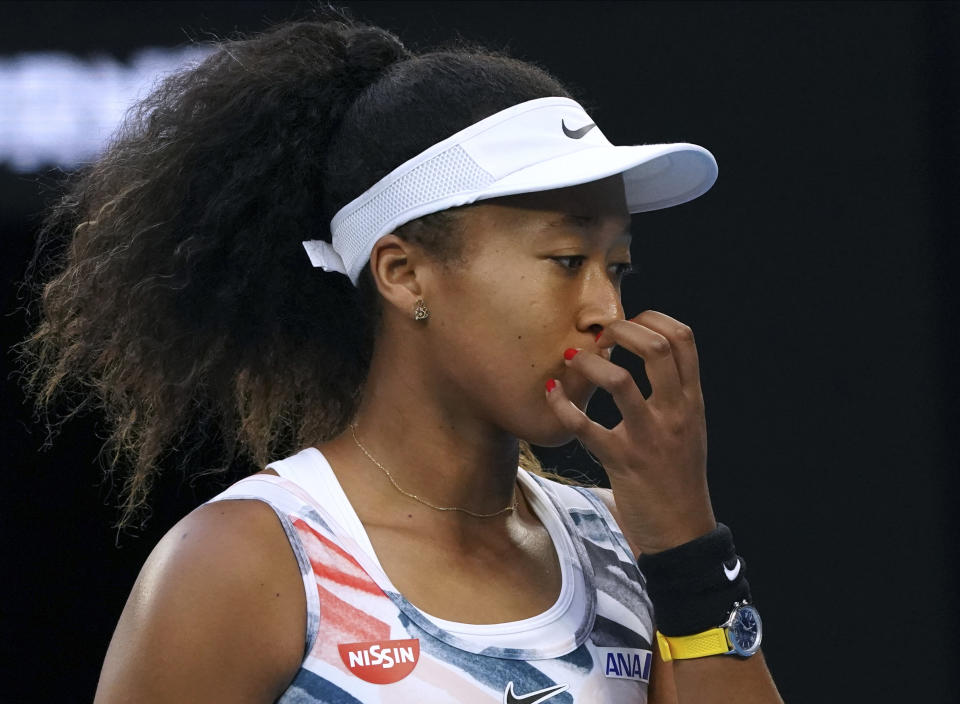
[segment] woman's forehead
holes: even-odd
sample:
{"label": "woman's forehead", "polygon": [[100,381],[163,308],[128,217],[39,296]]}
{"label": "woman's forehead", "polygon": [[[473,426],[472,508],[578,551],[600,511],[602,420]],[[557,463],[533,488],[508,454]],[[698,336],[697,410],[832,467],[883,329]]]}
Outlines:
{"label": "woman's forehead", "polygon": [[629,250],[631,243],[630,223],[603,218],[585,226],[573,218],[549,219],[550,213],[525,213],[521,216],[504,218],[502,213],[487,212],[470,218],[469,224],[463,230],[465,248],[464,255],[468,260],[483,253],[498,259],[526,254],[545,253],[559,247],[565,251],[570,248],[586,251],[614,251]]}
{"label": "woman's forehead", "polygon": [[562,234],[592,237],[601,234],[608,238],[630,238],[630,217],[626,204],[621,179],[612,179],[566,188],[504,197],[482,202],[464,210],[470,211],[467,227],[488,230],[495,233],[510,233],[511,239],[523,234],[533,237],[555,237]]}
{"label": "woman's forehead", "polygon": [[629,219],[626,197],[622,176],[615,175],[604,179],[567,187],[501,197],[487,201],[509,207],[528,210],[543,210],[569,214],[574,216],[593,217],[621,215],[625,221]]}

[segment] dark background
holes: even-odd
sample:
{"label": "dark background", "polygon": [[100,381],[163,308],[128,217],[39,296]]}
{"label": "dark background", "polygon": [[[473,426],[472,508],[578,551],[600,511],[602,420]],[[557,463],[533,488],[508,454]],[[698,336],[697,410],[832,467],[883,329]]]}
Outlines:
{"label": "dark background", "polygon": [[[955,510],[958,461],[953,425],[958,403],[957,241],[960,11],[957,4],[735,4],[354,2],[355,15],[394,30],[415,48],[463,35],[545,65],[574,88],[613,143],[690,141],[705,145],[718,157],[721,178],[710,193],[689,205],[636,217],[634,260],[641,272],[626,288],[628,315],[654,307],[690,324],[697,333],[710,435],[710,478],[717,516],[733,528],[768,632],[763,650],[786,701],[955,701],[959,656]],[[135,575],[154,544],[177,519],[217,491],[215,486],[189,487],[170,476],[159,489],[153,520],[139,538],[114,535],[110,487],[100,482],[96,418],[71,422],[49,452],[38,451],[45,435],[23,403],[6,355],[2,405],[4,575],[0,701],[90,701],[104,652]],[[88,56],[103,51],[125,60],[137,47],[182,45],[189,38],[254,30],[307,9],[305,4],[280,2],[0,3],[0,54],[57,49]],[[14,282],[23,275],[50,174],[14,174],[0,168],[4,342],[13,344],[26,332]],[[570,448],[543,454],[549,463],[596,473],[586,457]],[[593,411],[609,419],[611,407],[600,397]]]}

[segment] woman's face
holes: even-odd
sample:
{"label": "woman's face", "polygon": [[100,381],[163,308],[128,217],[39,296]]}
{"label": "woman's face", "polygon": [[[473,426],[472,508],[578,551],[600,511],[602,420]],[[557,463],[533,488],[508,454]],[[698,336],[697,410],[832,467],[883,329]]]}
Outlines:
{"label": "woman's face", "polygon": [[620,175],[584,185],[487,201],[463,211],[464,262],[435,277],[424,294],[430,313],[432,359],[443,394],[457,393],[458,407],[536,445],[554,446],[571,440],[547,405],[544,392],[547,379],[559,378],[570,398],[583,410],[596,388],[563,364],[564,349],[575,348],[609,357],[609,350],[597,351],[595,335],[612,320],[623,318],[619,281],[630,262],[630,221]]}

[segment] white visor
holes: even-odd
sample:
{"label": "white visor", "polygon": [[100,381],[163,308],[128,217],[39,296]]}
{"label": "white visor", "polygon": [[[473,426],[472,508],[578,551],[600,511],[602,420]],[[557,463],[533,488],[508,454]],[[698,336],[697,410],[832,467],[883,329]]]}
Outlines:
{"label": "white visor", "polygon": [[612,146],[582,107],[572,99],[551,97],[527,101],[496,113],[460,131],[399,166],[336,213],[331,223],[332,245],[319,239],[303,242],[313,266],[346,274],[355,285],[377,240],[398,227],[424,215],[496,197],[579,185],[623,173],[628,210],[632,213],[655,210],[687,202],[705,193],[715,182],[719,170],[712,154],[700,146],[684,143]]}

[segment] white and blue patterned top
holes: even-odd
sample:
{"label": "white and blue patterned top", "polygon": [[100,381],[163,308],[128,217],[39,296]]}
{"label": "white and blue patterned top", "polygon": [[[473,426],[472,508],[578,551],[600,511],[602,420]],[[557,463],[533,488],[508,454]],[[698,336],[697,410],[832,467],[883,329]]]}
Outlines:
{"label": "white and blue patterned top", "polygon": [[272,506],[285,530],[303,576],[308,611],[304,659],[294,680],[278,701],[282,704],[497,704],[639,704],[647,701],[653,631],[652,607],[629,546],[605,505],[589,489],[562,485],[519,469],[518,478],[530,506],[548,531],[560,561],[563,585],[557,601],[546,611],[529,619],[499,624],[462,624],[431,617],[407,601],[385,574],[362,525],[322,453],[312,447],[269,466],[280,475],[257,474],[241,480],[211,500],[258,499]]}

